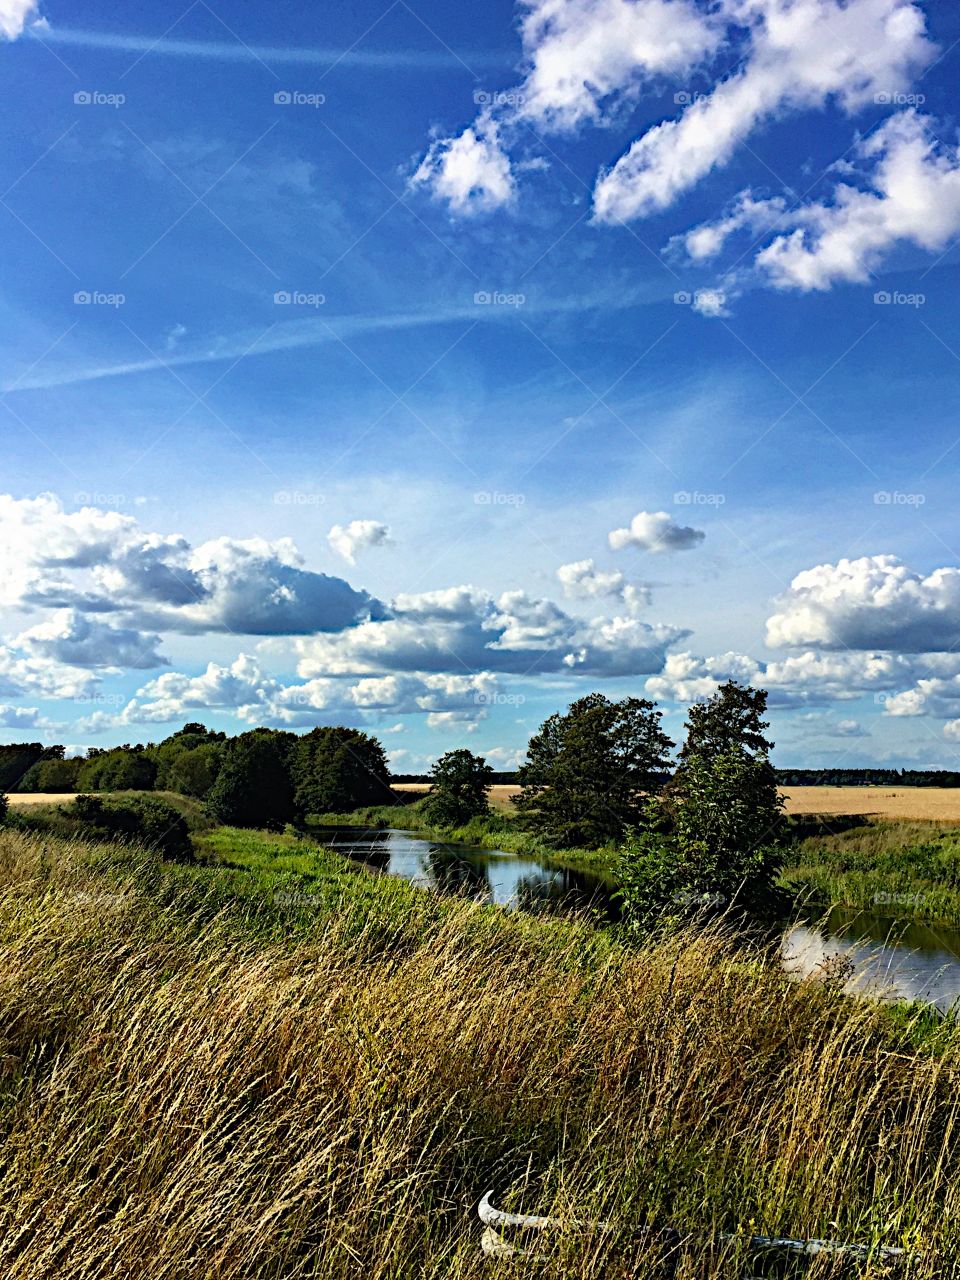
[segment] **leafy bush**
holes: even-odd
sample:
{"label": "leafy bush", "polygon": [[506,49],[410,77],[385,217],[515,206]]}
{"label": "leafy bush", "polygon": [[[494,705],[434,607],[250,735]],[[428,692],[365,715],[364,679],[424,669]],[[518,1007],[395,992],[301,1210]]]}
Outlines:
{"label": "leafy bush", "polygon": [[85,762],[79,757],[68,759],[55,758],[39,761],[32,766],[24,776],[19,788],[20,792],[57,793],[64,793],[76,790],[78,777]]}
{"label": "leafy bush", "polygon": [[108,800],[96,795],[79,795],[73,806],[73,815],[88,829],[91,836],[98,839],[120,839],[143,844],[154,849],[169,860],[182,862],[191,861],[194,855],[186,820],[178,811],[162,799],[152,796],[133,796]]}
{"label": "leafy bush", "polygon": [[91,753],[85,761],[77,779],[77,790],[85,791],[150,790],[154,788],[157,770],[156,762],[144,748],[122,747]]}

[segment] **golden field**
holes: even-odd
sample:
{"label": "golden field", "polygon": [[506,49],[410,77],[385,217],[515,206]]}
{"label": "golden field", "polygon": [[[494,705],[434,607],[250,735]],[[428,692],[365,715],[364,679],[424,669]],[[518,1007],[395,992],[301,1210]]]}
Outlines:
{"label": "golden field", "polygon": [[[960,822],[960,788],[933,788],[872,786],[856,787],[832,786],[806,786],[781,789],[788,814],[860,814],[892,819],[951,821]],[[504,811],[512,809],[512,799],[519,789],[515,784],[494,785],[489,791],[493,809]],[[398,791],[426,793],[430,787],[425,783],[404,783],[397,787]]]}
{"label": "golden field", "polygon": [[[806,814],[867,815],[894,820],[924,820],[960,823],[960,788],[937,788],[870,786],[858,787],[829,786],[807,786],[782,789],[788,814]],[[67,803],[75,798],[73,793],[14,793],[7,796],[11,806]],[[512,811],[512,800],[520,788],[512,784],[498,784],[490,788],[491,806],[498,811]],[[424,793],[430,789],[428,783],[401,783],[394,789],[400,794],[405,792]]]}

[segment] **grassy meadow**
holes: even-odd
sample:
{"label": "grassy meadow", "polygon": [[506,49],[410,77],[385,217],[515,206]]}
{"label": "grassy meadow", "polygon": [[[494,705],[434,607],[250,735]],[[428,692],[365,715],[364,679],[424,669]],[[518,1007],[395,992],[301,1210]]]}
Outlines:
{"label": "grassy meadow", "polygon": [[[950,1275],[960,1239],[960,1156],[953,1135],[960,1116],[960,1032],[916,1009],[891,1010],[842,997],[829,979],[789,984],[762,948],[745,949],[715,932],[688,933],[629,950],[609,931],[444,900],[389,878],[370,875],[304,839],[223,828],[198,834],[198,863],[170,866],[138,851],[10,830],[0,831],[0,1117],[5,1153],[0,1183],[2,1273],[11,1280],[130,1278],[471,1277],[492,1274],[725,1277],[743,1274],[738,1239],[764,1231],[916,1247],[918,1278]],[[610,1234],[560,1233],[532,1271],[481,1259],[475,1202],[491,1186],[504,1207],[610,1219]],[[820,1258],[808,1275],[840,1275],[836,1260]],[[668,1226],[684,1236],[668,1248],[656,1231]]]}

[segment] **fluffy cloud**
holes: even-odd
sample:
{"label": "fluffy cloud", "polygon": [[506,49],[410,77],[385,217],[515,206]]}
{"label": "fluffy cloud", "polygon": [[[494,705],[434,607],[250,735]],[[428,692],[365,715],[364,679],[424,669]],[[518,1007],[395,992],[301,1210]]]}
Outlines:
{"label": "fluffy cloud", "polygon": [[845,184],[838,185],[830,203],[813,202],[791,212],[788,219],[793,229],[779,236],[756,256],[756,267],[777,289],[826,290],[839,281],[863,282],[896,244],[909,243],[930,251],[941,250],[960,233],[960,161],[956,147],[942,148],[932,133],[930,120],[909,109],[896,115],[858,147],[858,157],[874,164],[863,189]]}
{"label": "fluffy cloud", "polygon": [[167,661],[156,652],[161,637],[126,628],[117,628],[72,609],[55,611],[48,619],[18,636],[14,642],[15,646],[56,663],[82,667],[122,668],[149,668],[165,665]]}
{"label": "fluffy cloud", "polygon": [[474,124],[455,137],[435,139],[410,181],[411,187],[424,186],[437,199],[446,202],[452,211],[461,214],[472,214],[487,211],[509,204],[514,199],[515,185],[510,160],[500,143],[499,126],[491,114],[483,111]]}
{"label": "fluffy cloud", "polygon": [[655,554],[691,549],[704,540],[705,532],[693,528],[677,525],[669,514],[662,512],[640,512],[634,516],[629,526],[611,531],[608,536],[611,548],[617,550],[632,547]]}
{"label": "fluffy cloud", "polygon": [[[809,651],[777,662],[763,663],[745,654],[730,652],[715,656],[703,657],[687,652],[669,654],[662,672],[646,681],[646,692],[655,699],[687,703],[710,697],[722,683],[731,679],[768,690],[771,706],[794,707],[826,704],[857,699],[865,693],[877,693],[901,688],[915,678],[916,661],[902,655],[886,653],[821,653]],[[960,666],[960,655],[954,660]]]}
{"label": "fluffy cloud", "polygon": [[8,697],[29,696],[51,698],[79,698],[89,696],[96,683],[97,679],[91,671],[53,661],[33,653],[15,652],[11,647],[0,645],[0,695]]}
{"label": "fluffy cloud", "polygon": [[[215,538],[195,548],[181,535],[163,535],[143,530],[133,516],[88,507],[68,513],[53,494],[26,501],[0,495],[0,535],[8,552],[0,566],[0,605],[72,609],[83,613],[118,613],[127,626],[188,633],[223,632],[257,635],[305,634],[348,627],[360,620],[382,615],[382,606],[365,592],[355,590],[345,580],[306,569],[296,546],[289,540]],[[152,637],[144,637],[140,648],[148,646]]]}
{"label": "fluffy cloud", "polygon": [[745,230],[754,235],[773,229],[786,207],[786,202],[781,196],[765,199],[755,198],[751,190],[746,190],[738,195],[728,210],[716,221],[703,223],[672,238],[667,247],[669,251],[681,251],[693,262],[703,262],[713,259],[720,253],[729,237],[740,230]]}
{"label": "fluffy cloud", "polygon": [[713,657],[700,657],[687,651],[667,656],[662,673],[647,680],[645,687],[648,694],[655,700],[689,703],[708,698],[727,680],[735,679],[745,684],[753,684],[760,671],[760,663],[746,655],[731,652]]}
{"label": "fluffy cloud", "polygon": [[717,47],[723,32],[711,16],[687,0],[528,0],[521,30],[529,71],[516,96],[521,115],[552,131],[571,130],[584,121],[600,124],[614,101],[633,101],[652,76],[688,69]]}
{"label": "fluffy cloud", "polygon": [[113,722],[101,715],[89,718],[87,730],[100,729],[116,724],[177,722],[198,712],[215,710],[229,713],[250,724],[266,723],[292,728],[304,728],[323,723],[375,721],[385,715],[423,714],[431,728],[454,724],[468,726],[486,717],[496,694],[496,678],[487,672],[474,675],[427,674],[415,673],[350,680],[322,677],[287,686],[266,672],[258,659],[242,653],[229,667],[210,662],[202,674],[195,676],[170,671],[144,685]]}
{"label": "fluffy cloud", "polygon": [[605,598],[619,599],[632,617],[652,602],[648,586],[626,582],[622,573],[618,570],[606,571],[598,570],[592,558],[561,565],[555,573],[562,586],[566,598],[586,600]]}
{"label": "fluffy cloud", "polygon": [[0,0],[0,38],[12,41],[19,37],[27,26],[43,25],[43,20],[39,18],[39,6],[36,0]]}
{"label": "fluffy cloud", "polygon": [[327,536],[327,541],[332,548],[351,564],[355,563],[356,554],[369,548],[390,544],[390,528],[385,524],[371,519],[357,519],[345,526],[337,524],[332,527]]}
{"label": "fluffy cloud", "polygon": [[22,730],[45,729],[48,725],[37,708],[25,707],[19,707],[8,704],[0,704],[0,727]]}
{"label": "fluffy cloud", "polygon": [[951,649],[960,644],[960,568],[937,568],[927,575],[914,572],[892,555],[877,555],[816,566],[795,576],[788,591],[777,601],[778,611],[767,621],[767,642],[774,646],[816,645],[828,649],[878,649],[909,653]]}
{"label": "fluffy cloud", "polygon": [[723,7],[729,19],[751,25],[746,54],[738,69],[686,107],[678,119],[661,122],[643,134],[608,172],[601,173],[594,190],[594,214],[599,222],[624,222],[665,209],[716,167],[725,164],[759,124],[782,112],[823,107],[830,99],[851,114],[880,95],[905,92],[913,75],[933,58],[936,47],[926,38],[923,13],[909,0],[729,0]]}
{"label": "fluffy cloud", "polygon": [[211,662],[203,674],[193,677],[177,672],[166,672],[142,687],[119,716],[122,723],[165,722],[180,719],[195,710],[219,710],[233,712],[244,718],[257,719],[257,713],[280,689],[280,683],[265,675],[257,659],[243,653],[228,667]]}
{"label": "fluffy cloud", "polygon": [[573,670],[590,675],[648,675],[661,669],[668,648],[689,633],[669,626],[643,623],[632,617],[585,619],[571,617],[551,601],[529,597],[522,591],[506,592],[495,598],[468,585],[414,595],[400,595],[392,601],[390,618],[366,623],[336,636],[305,638],[294,642],[300,656],[299,675],[306,677],[343,673],[367,673],[388,671],[549,673]]}

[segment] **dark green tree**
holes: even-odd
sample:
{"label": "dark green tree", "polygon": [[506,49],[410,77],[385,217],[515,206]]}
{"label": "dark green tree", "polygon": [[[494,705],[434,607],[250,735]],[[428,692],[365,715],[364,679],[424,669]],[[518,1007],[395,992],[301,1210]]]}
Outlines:
{"label": "dark green tree", "polygon": [[[203,724],[193,722],[186,725],[151,749],[150,753],[156,762],[157,770],[155,789],[181,791],[185,794],[204,795],[206,791],[185,791],[182,784],[184,776],[192,777],[198,770],[189,766],[184,770],[177,768],[184,755],[199,748],[224,742],[227,738],[224,733],[207,730]],[[208,763],[216,758],[216,753],[210,753],[204,758]],[[202,770],[196,780],[198,785],[203,786],[203,775]],[[205,786],[208,791],[214,777],[210,777]]]}
{"label": "dark green tree", "polygon": [[730,681],[710,699],[689,708],[687,734],[675,775],[663,795],[661,808],[647,812],[646,821],[622,850],[621,876],[628,913],[636,920],[717,910],[757,917],[772,914],[780,900],[774,884],[782,862],[783,804],[769,756],[773,744],[765,737],[766,692]]}
{"label": "dark green tree", "polygon": [[223,756],[217,777],[206,798],[207,811],[220,823],[237,826],[280,829],[295,816],[294,791],[291,773],[291,756],[297,740],[294,734],[259,728],[230,739],[224,746]]}
{"label": "dark green tree", "polygon": [[616,703],[595,692],[573,703],[566,713],[550,716],[529,743],[526,762],[519,771],[521,790],[516,802],[526,826],[555,846],[597,846],[622,839],[627,828],[639,822],[645,797],[659,789],[673,743],[661,729],[661,712],[649,700],[630,697]]}
{"label": "dark green tree", "polygon": [[364,806],[390,803],[393,799],[389,778],[389,768],[383,747],[376,738],[350,727],[317,727],[297,740],[292,765],[296,809],[301,818],[311,814],[347,812]]}
{"label": "dark green tree", "polygon": [[163,788],[203,800],[209,793],[217,779],[224,754],[224,747],[221,742],[211,741],[177,753],[165,766]]}
{"label": "dark green tree", "polygon": [[464,825],[474,818],[489,815],[488,790],[492,784],[494,772],[482,757],[462,748],[445,753],[437,760],[430,773],[431,789],[423,808],[430,821],[439,826],[456,827]]}
{"label": "dark green tree", "polygon": [[31,766],[22,780],[19,789],[24,792],[64,793],[75,791],[78,777],[85,762],[81,758],[73,757],[69,759],[54,758],[40,761]]}

